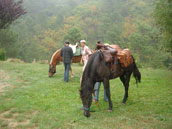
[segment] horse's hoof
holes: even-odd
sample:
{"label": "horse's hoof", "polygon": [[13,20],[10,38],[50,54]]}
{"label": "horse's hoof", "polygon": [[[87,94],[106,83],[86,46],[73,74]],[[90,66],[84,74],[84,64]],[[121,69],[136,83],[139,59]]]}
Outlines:
{"label": "horse's hoof", "polygon": [[108,109],[108,112],[112,112],[112,109]]}

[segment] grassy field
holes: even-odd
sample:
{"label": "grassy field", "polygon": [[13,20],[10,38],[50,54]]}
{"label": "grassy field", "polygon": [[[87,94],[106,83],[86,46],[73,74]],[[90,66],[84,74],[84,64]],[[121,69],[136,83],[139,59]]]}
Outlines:
{"label": "grassy field", "polygon": [[79,95],[80,81],[80,77],[82,73],[82,67],[74,64],[72,67],[75,74],[75,77],[71,79],[69,83],[64,83],[63,78],[63,73],[64,69],[62,65],[57,65],[57,73],[53,78],[48,78],[48,65],[42,64],[31,64],[27,63],[23,64],[15,63],[0,62],[0,129],[26,128],[55,129],[59,128],[82,129],[93,129],[91,128],[100,129],[145,129],[168,129],[172,128],[172,72],[165,70],[141,69],[140,70],[142,74],[142,83],[137,87],[134,78],[131,79],[129,93],[129,99],[125,105],[121,104],[124,92],[124,88],[119,79],[111,80],[111,93],[114,109],[111,113],[107,111],[108,103],[103,101],[103,87],[101,86],[99,106],[92,104],[91,110],[96,110],[92,112],[90,118],[85,118],[82,111],[80,109],[82,105]]}

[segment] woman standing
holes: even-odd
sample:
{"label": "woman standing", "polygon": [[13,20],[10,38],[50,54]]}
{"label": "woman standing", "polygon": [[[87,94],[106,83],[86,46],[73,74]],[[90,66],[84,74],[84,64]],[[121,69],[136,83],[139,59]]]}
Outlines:
{"label": "woman standing", "polygon": [[82,58],[82,59],[84,63],[83,72],[85,68],[89,58],[89,55],[93,54],[92,53],[88,46],[86,46],[86,41],[85,40],[81,40],[80,42],[81,44]]}

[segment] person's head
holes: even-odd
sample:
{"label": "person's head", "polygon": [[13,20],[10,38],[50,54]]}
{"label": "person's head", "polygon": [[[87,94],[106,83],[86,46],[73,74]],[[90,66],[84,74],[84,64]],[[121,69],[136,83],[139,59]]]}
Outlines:
{"label": "person's head", "polygon": [[65,41],[65,46],[69,46],[70,42],[69,44],[69,41]]}
{"label": "person's head", "polygon": [[97,44],[101,44],[101,41],[97,41]]}
{"label": "person's head", "polygon": [[81,43],[81,47],[84,47],[86,43],[86,41],[85,40],[81,40],[80,43]]}

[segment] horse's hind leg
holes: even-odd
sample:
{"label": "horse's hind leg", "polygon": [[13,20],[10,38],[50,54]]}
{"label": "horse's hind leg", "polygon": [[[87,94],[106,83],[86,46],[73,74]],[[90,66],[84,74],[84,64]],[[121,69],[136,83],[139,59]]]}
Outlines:
{"label": "horse's hind leg", "polygon": [[124,97],[122,103],[126,103],[128,96],[129,83],[130,79],[131,73],[129,73],[122,75],[120,78],[120,79],[122,82],[125,88],[125,92]]}
{"label": "horse's hind leg", "polygon": [[109,109],[107,110],[112,111],[113,105],[112,104],[110,92],[109,81],[109,79],[104,79],[104,82],[103,83],[106,90],[106,94],[109,102]]}
{"label": "horse's hind leg", "polygon": [[74,74],[70,65],[71,76],[73,79],[74,75]]}

